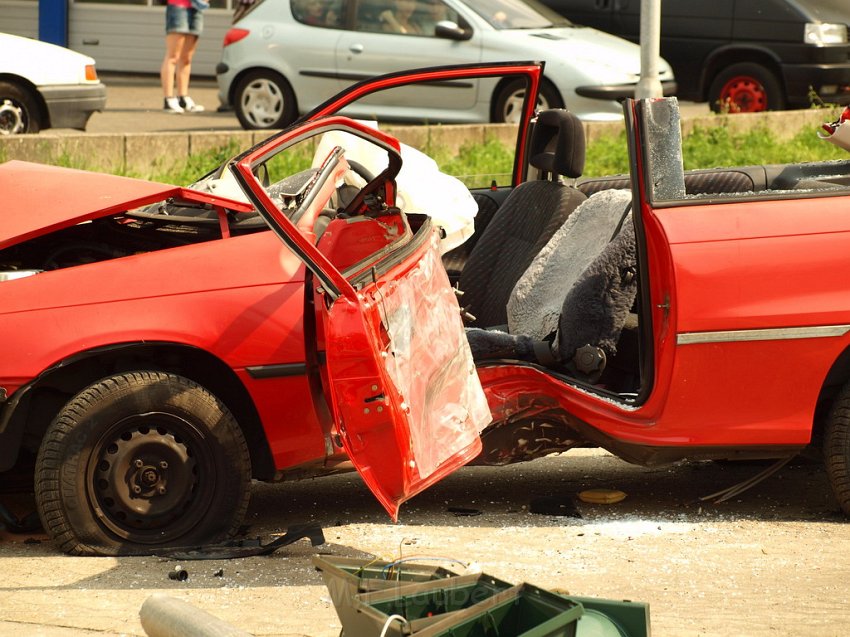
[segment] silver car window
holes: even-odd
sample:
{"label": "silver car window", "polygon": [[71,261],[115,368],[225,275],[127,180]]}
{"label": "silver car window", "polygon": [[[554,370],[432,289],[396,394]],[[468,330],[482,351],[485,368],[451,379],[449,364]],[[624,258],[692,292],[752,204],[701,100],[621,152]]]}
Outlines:
{"label": "silver car window", "polygon": [[466,24],[459,16],[456,11],[440,0],[421,0],[417,4],[416,12],[414,18],[421,27],[424,35],[434,35],[437,22],[449,21],[465,28]]}
{"label": "silver car window", "polygon": [[466,0],[467,5],[492,26],[496,29],[524,29],[545,28],[567,26],[571,24],[567,19],[545,6],[533,0]]}
{"label": "silver car window", "polygon": [[341,28],[344,23],[344,0],[291,0],[291,9],[293,17],[301,23],[313,26],[336,28]]}
{"label": "silver car window", "polygon": [[458,13],[440,0],[359,0],[354,29],[360,31],[408,35],[434,36],[436,23],[447,20],[457,23],[459,19]]}

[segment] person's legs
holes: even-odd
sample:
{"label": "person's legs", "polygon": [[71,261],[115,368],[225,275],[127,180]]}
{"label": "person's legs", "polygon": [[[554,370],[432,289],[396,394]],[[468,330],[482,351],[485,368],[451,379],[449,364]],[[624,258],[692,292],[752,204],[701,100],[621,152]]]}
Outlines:
{"label": "person's legs", "polygon": [[188,94],[192,60],[198,44],[198,40],[203,28],[203,12],[191,9],[187,11],[188,21],[188,28],[180,54],[176,73],[177,93],[180,106],[187,112],[199,112],[204,110],[203,106],[196,104]]}
{"label": "person's legs", "polygon": [[160,74],[164,97],[174,97],[174,92],[175,75],[180,57],[184,39],[188,36],[180,33],[168,33],[166,36],[166,53],[162,65]]}
{"label": "person's legs", "polygon": [[197,47],[198,40],[198,36],[183,34],[181,46],[179,50],[179,57],[177,61],[176,77],[177,91],[178,96],[187,96],[191,72],[191,65],[193,56]]}
{"label": "person's legs", "polygon": [[174,93],[174,87],[186,38],[190,28],[187,9],[168,4],[165,11],[166,50],[160,72],[160,76],[164,99],[164,110],[173,113],[180,113],[185,112]]}

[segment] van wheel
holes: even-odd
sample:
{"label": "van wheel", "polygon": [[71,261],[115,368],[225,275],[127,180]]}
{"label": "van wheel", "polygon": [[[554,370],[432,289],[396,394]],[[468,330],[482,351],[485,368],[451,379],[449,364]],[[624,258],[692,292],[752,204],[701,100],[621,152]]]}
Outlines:
{"label": "van wheel", "polygon": [[838,395],[833,405],[827,420],[823,447],[825,467],[835,496],[842,510],[846,515],[850,516],[850,384],[847,384]]}
{"label": "van wheel", "polygon": [[[519,123],[523,115],[522,108],[525,100],[526,90],[526,82],[522,80],[514,80],[506,84],[498,94],[495,100],[491,118],[494,123]],[[536,106],[538,112],[554,108],[564,108],[564,102],[556,89],[545,77],[541,83]]]}
{"label": "van wheel", "polygon": [[36,460],[35,490],[38,509],[44,528],[65,553],[84,555],[127,555],[156,554],[175,547],[192,547],[228,538],[238,530],[248,505],[251,472],[249,451],[241,430],[225,405],[202,387],[184,377],[153,371],[140,371],[118,375],[98,381],[72,398],[48,428]]}
{"label": "van wheel", "polygon": [[288,82],[278,73],[262,69],[250,72],[239,81],[235,91],[234,102],[235,113],[243,129],[277,129],[285,127],[295,120],[297,112],[295,95]]}
{"label": "van wheel", "polygon": [[714,112],[730,113],[749,112],[760,112],[768,110],[780,110],[784,108],[785,102],[781,89],[780,82],[772,72],[763,66],[753,63],[738,63],[725,68],[715,77],[710,87],[708,95],[709,105]]}

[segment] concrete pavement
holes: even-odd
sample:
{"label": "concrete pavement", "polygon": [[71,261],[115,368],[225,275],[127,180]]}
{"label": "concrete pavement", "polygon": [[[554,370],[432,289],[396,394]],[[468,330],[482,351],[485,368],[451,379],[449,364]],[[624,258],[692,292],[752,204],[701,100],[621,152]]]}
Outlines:
{"label": "concrete pavement", "polygon": [[[205,112],[192,114],[171,114],[162,111],[163,99],[158,77],[150,76],[116,75],[107,73],[100,73],[101,79],[107,87],[107,106],[105,111],[93,114],[85,131],[92,133],[108,133],[243,130],[233,112],[216,112],[219,105],[218,92],[215,80],[209,78],[193,79],[190,83],[190,94],[196,102],[206,108]],[[56,129],[52,132],[64,134],[79,134],[78,130]]]}
{"label": "concrete pavement", "polygon": [[[190,93],[195,101],[207,108],[203,113],[191,114],[171,114],[162,112],[162,95],[158,76],[101,73],[101,79],[107,87],[107,106],[104,112],[94,114],[88,122],[87,133],[108,133],[243,130],[233,112],[217,112],[219,105],[217,85],[214,78],[193,78],[190,84]],[[707,104],[681,103],[682,116],[706,115],[709,111]],[[52,128],[52,132],[63,134],[78,134],[79,131]]]}

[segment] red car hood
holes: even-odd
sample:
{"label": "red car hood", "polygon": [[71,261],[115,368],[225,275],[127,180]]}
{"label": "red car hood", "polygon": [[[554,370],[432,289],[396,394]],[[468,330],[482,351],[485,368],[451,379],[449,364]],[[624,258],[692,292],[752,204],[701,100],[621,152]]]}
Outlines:
{"label": "red car hood", "polygon": [[0,191],[3,195],[3,205],[0,211],[0,249],[53,231],[89,220],[122,212],[174,196],[215,203],[225,203],[225,207],[238,210],[251,210],[251,205],[227,200],[175,186],[131,178],[19,161],[11,161],[0,165]]}

